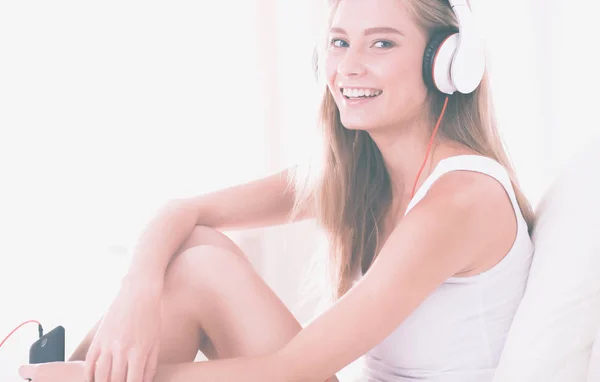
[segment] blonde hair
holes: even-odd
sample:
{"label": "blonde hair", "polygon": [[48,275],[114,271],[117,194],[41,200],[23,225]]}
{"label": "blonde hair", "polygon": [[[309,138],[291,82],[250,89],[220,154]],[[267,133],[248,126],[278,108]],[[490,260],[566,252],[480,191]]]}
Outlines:
{"label": "blonde hair", "polygon": [[[310,209],[328,236],[329,273],[332,290],[330,301],[335,301],[344,295],[352,286],[357,271],[366,272],[376,257],[382,245],[382,226],[392,201],[392,191],[390,177],[378,148],[367,132],[346,129],[341,123],[339,111],[333,98],[326,85],[322,83],[323,91],[319,115],[319,125],[322,136],[322,147],[308,171],[301,176],[297,172],[293,178],[297,193],[294,212]],[[510,175],[520,208],[531,231],[533,224],[533,213],[530,205],[520,189],[512,166],[498,133],[490,94],[487,72],[480,86],[471,94],[456,94],[449,97],[446,112],[438,134],[462,144],[482,155],[496,160],[506,167]],[[407,1],[410,11],[419,25],[430,36],[438,30],[458,27],[456,18],[446,1],[435,0]],[[428,99],[429,109],[428,114],[434,117],[439,115],[446,96],[440,93],[429,92]],[[340,0],[331,2],[329,26]]]}

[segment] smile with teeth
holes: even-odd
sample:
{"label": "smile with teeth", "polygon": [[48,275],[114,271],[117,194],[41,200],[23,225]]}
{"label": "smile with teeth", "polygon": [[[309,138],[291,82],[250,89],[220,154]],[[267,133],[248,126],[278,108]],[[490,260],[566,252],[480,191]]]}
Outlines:
{"label": "smile with teeth", "polygon": [[347,98],[350,99],[369,98],[373,98],[379,96],[382,92],[382,90],[373,89],[359,88],[342,88],[341,90],[343,95]]}

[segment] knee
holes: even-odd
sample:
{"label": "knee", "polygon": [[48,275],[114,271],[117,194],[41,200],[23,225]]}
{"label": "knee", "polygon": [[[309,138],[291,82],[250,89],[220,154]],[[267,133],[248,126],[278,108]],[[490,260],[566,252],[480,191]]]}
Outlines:
{"label": "knee", "polygon": [[209,246],[222,248],[245,257],[243,252],[228,236],[213,228],[207,226],[197,225],[192,232],[184,242],[179,249],[179,252],[182,253],[191,248],[198,246]]}
{"label": "knee", "polygon": [[169,288],[198,290],[200,288],[209,288],[217,286],[220,283],[229,283],[239,277],[253,267],[247,258],[222,247],[207,245],[200,245],[188,249],[179,254],[170,265],[165,276],[165,287]]}

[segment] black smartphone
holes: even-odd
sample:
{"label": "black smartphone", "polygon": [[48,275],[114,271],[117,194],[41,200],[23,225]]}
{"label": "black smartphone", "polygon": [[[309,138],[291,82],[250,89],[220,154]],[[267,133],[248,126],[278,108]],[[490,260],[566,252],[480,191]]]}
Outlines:
{"label": "black smartphone", "polygon": [[29,361],[30,364],[36,364],[52,362],[65,362],[65,330],[63,326],[59,326],[50,331],[36,341],[30,348]]}

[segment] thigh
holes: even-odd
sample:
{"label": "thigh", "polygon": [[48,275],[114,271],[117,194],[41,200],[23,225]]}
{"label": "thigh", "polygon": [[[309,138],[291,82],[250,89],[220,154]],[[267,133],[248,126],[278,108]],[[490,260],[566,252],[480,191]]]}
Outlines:
{"label": "thigh", "polygon": [[171,276],[186,284],[186,287],[181,289],[185,295],[179,300],[188,305],[190,315],[197,318],[197,322],[203,334],[199,350],[209,359],[264,355],[279,349],[287,343],[301,330],[301,326],[290,311],[256,271],[250,262],[237,254],[220,247],[198,246],[185,250],[177,260]]}
{"label": "thigh", "polygon": [[218,230],[207,226],[197,225],[176,252],[180,253],[190,248],[197,246],[207,245],[215,247],[219,247],[228,250],[246,258],[245,254],[243,252],[237,245],[237,244],[226,235]]}

